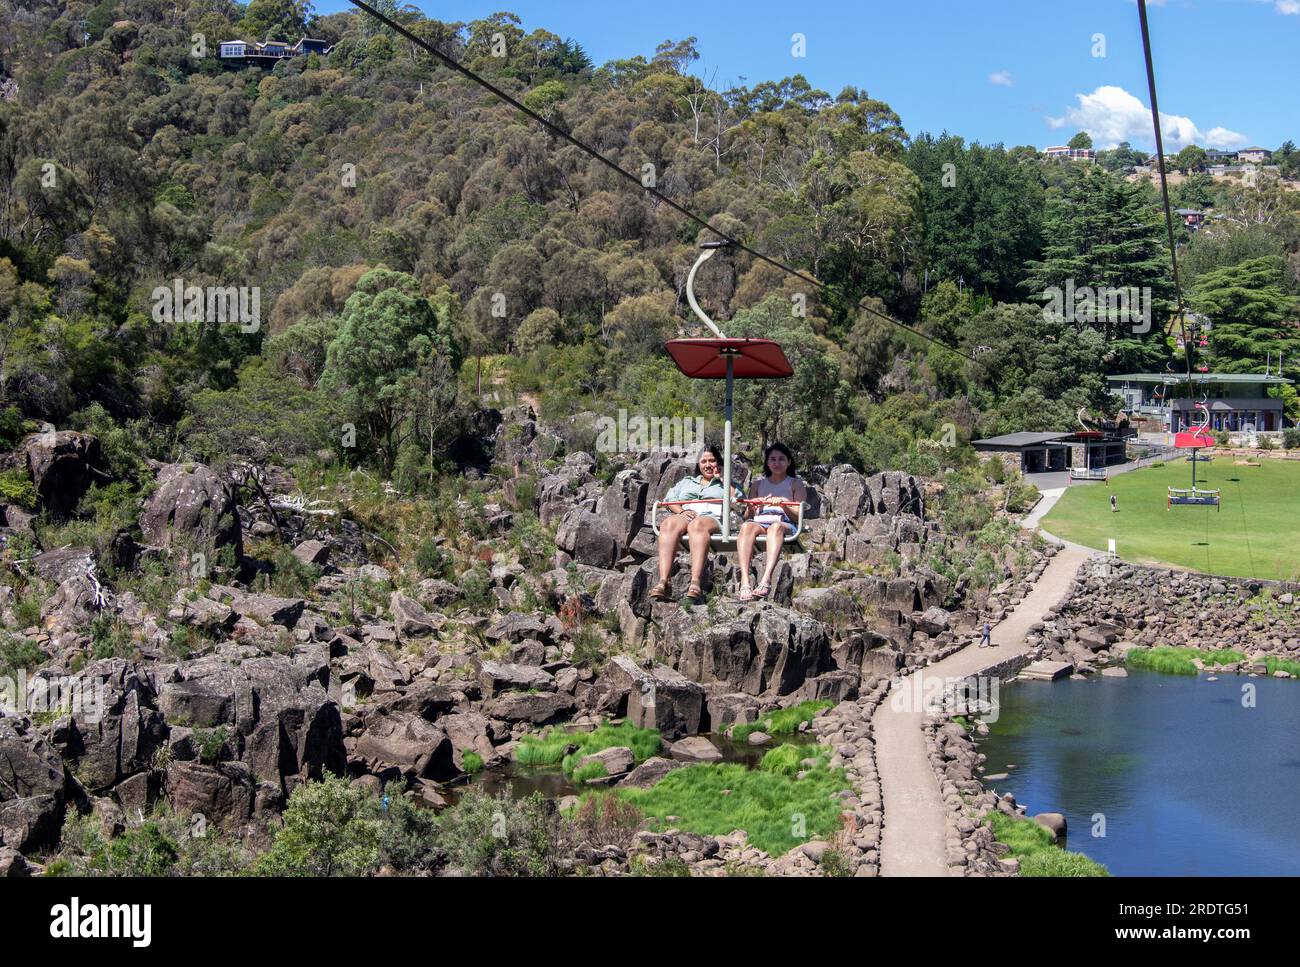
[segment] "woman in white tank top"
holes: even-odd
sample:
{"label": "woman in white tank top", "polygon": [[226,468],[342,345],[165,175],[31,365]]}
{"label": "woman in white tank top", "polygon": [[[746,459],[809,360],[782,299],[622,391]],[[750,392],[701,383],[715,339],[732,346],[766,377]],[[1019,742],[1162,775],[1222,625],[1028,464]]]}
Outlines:
{"label": "woman in white tank top", "polygon": [[[738,535],[737,548],[741,575],[740,600],[763,599],[769,595],[773,576],[786,535],[796,528],[790,509],[779,501],[803,502],[807,499],[806,486],[796,475],[793,456],[784,444],[773,443],[764,451],[764,473],[751,484],[749,496],[754,499],[772,498],[776,502],[769,505],[748,505],[744,522]],[[758,536],[766,532],[766,556],[764,572],[756,588],[750,588],[750,567]]]}

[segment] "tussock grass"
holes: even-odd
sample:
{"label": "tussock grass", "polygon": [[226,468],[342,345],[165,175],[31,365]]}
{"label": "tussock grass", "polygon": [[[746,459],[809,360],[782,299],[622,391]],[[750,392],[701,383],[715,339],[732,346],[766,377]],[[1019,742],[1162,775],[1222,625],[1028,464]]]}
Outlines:
{"label": "tussock grass", "polygon": [[1126,654],[1126,664],[1131,668],[1149,670],[1169,674],[1196,675],[1198,670],[1192,660],[1198,659],[1206,666],[1226,665],[1244,661],[1246,657],[1243,653],[1232,649],[1205,651],[1191,647],[1165,647],[1146,649],[1133,649]]}
{"label": "tussock grass", "polygon": [[[607,748],[624,746],[632,749],[636,761],[640,762],[658,753],[663,746],[658,730],[638,728],[630,723],[623,722],[617,725],[604,724],[590,732],[548,729],[539,736],[524,736],[515,751],[515,761],[525,765],[546,765],[561,764],[566,773],[572,773],[582,758]],[[568,751],[576,745],[576,750]]]}
{"label": "tussock grass", "polygon": [[608,775],[608,771],[602,762],[598,761],[592,761],[579,766],[573,771],[573,780],[577,783],[584,783],[590,780],[604,777]]}
{"label": "tussock grass", "polygon": [[[811,839],[828,837],[839,828],[841,809],[836,793],[848,787],[843,770],[828,770],[821,761],[801,780],[767,767],[767,759],[788,746],[782,746],[765,755],[764,767],[753,771],[736,764],[692,765],[673,771],[649,789],[617,789],[616,794],[626,797],[644,814],[651,825],[662,830],[668,826],[705,835],[726,835],[739,828],[747,831],[751,844],[775,856]],[[782,753],[777,760],[783,763],[788,753]]]}
{"label": "tussock grass", "polygon": [[1300,676],[1300,662],[1292,660],[1280,658],[1273,656],[1267,656],[1265,662],[1268,675],[1273,675],[1275,671],[1279,670],[1284,671],[1293,676]]}
{"label": "tussock grass", "polygon": [[793,777],[801,770],[800,762],[808,757],[806,751],[800,747],[788,744],[783,744],[768,751],[762,758],[759,768],[765,771]]}
{"label": "tussock grass", "polygon": [[731,737],[737,741],[745,741],[750,734],[756,731],[761,731],[770,735],[787,735],[796,733],[803,722],[810,722],[820,711],[832,707],[833,703],[826,701],[807,701],[786,709],[779,709],[767,714],[755,722],[735,725],[731,731]]}
{"label": "tussock grass", "polygon": [[1031,819],[1012,817],[994,810],[984,820],[992,829],[997,840],[1010,847],[1012,856],[1020,860],[1020,874],[1029,877],[1096,877],[1111,876],[1107,868],[1081,853],[1071,852],[1058,848],[1050,831]]}

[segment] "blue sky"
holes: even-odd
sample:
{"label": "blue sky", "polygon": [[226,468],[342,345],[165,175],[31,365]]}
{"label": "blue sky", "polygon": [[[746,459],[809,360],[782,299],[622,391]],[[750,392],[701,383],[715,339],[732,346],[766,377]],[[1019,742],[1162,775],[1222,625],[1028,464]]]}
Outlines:
{"label": "blue sky", "polygon": [[[1125,140],[1146,151],[1153,147],[1135,0],[841,0],[725,2],[658,0],[651,4],[611,0],[420,0],[415,6],[442,21],[469,21],[503,9],[519,14],[526,32],[541,27],[580,42],[596,64],[640,53],[649,56],[659,41],[696,36],[701,56],[694,70],[721,83],[744,78],[749,84],[799,73],[832,95],[851,83],[892,105],[910,134],[946,131],[986,143],[1049,145],[1063,143],[1078,129],[1088,129],[1099,148]],[[1190,143],[1226,148],[1260,145],[1274,150],[1286,139],[1300,140],[1300,0],[1148,0],[1156,71],[1167,149]],[[316,0],[318,14],[348,9],[347,0]],[[792,34],[806,36],[806,57],[792,57]],[[1095,34],[1104,34],[1104,56],[1094,56]]]}

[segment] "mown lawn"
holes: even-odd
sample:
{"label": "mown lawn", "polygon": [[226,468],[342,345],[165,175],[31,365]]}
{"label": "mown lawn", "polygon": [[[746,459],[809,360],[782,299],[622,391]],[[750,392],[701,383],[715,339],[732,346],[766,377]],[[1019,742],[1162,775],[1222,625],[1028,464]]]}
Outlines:
{"label": "mown lawn", "polygon": [[[1166,506],[1167,486],[1190,487],[1191,464],[1182,459],[1112,477],[1107,484],[1079,483],[1071,485],[1042,523],[1042,528],[1064,539],[1104,550],[1110,537],[1115,539],[1119,558],[1141,563],[1167,563],[1216,574],[1286,580],[1300,580],[1300,461],[1261,459],[1259,468],[1235,465],[1233,458],[1226,457],[1197,462],[1198,487],[1221,489],[1221,507]],[[1117,497],[1118,513],[1111,512],[1108,500],[1113,493]]]}

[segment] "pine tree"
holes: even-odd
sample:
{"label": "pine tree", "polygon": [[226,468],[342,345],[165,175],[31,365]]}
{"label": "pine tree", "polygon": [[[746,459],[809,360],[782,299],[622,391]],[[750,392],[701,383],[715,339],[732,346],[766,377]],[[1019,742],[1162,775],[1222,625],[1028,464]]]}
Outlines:
{"label": "pine tree", "polygon": [[1284,266],[1274,257],[1258,257],[1209,271],[1198,278],[1191,302],[1194,308],[1211,319],[1210,350],[1211,369],[1232,373],[1259,373],[1270,353],[1275,357],[1280,353],[1292,362],[1293,371],[1300,359],[1300,325],[1297,321],[1300,301],[1283,290]]}
{"label": "pine tree", "polygon": [[1048,290],[1073,288],[1150,290],[1151,329],[1144,333],[1142,323],[1130,319],[1117,319],[1099,311],[1090,319],[1079,312],[1072,315],[1076,328],[1096,328],[1103,334],[1112,366],[1152,366],[1165,352],[1157,337],[1174,306],[1169,254],[1158,210],[1143,198],[1143,189],[1094,166],[1073,170],[1062,192],[1049,194],[1043,221],[1044,258],[1027,263],[1028,275],[1022,289],[1036,300],[1048,300]]}

